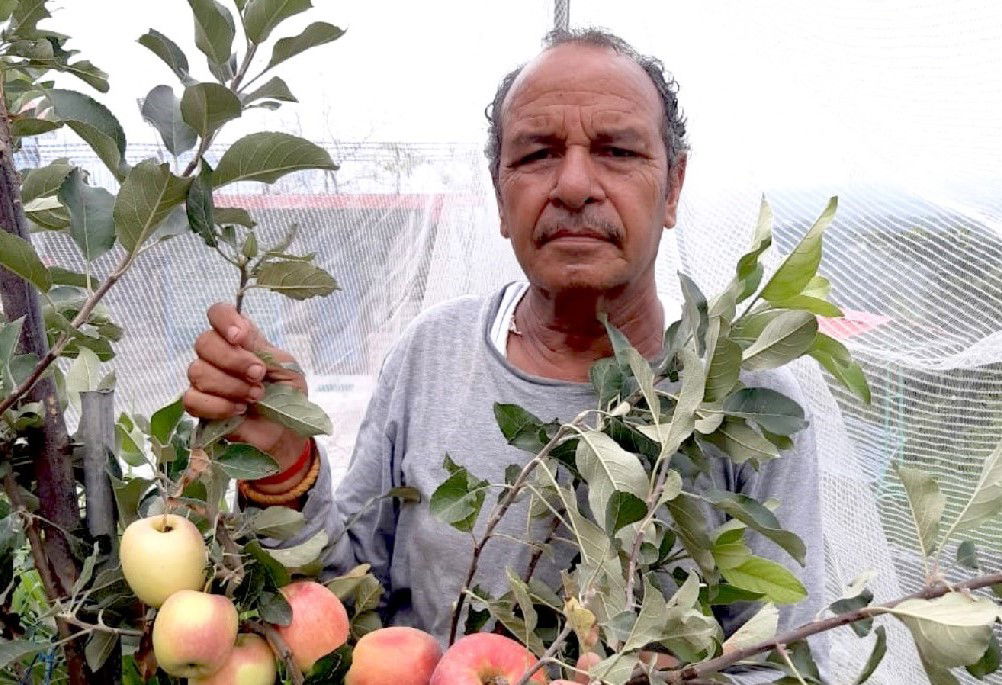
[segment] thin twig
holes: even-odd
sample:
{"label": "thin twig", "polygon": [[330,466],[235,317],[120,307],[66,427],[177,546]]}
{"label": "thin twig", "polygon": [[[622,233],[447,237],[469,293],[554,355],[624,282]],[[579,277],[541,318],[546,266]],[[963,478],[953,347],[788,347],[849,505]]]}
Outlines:
{"label": "thin twig", "polygon": [[567,620],[563,628],[536,664],[522,675],[515,685],[527,685],[534,674],[546,664],[552,661],[554,656],[566,640],[573,629],[571,621]]}
{"label": "thin twig", "polygon": [[551,542],[561,523],[561,518],[558,516],[554,516],[551,521],[551,526],[545,538],[533,554],[528,565],[524,580],[525,583],[529,583],[535,571],[546,545]]}
{"label": "thin twig", "polygon": [[102,632],[114,634],[121,636],[128,636],[141,637],[144,631],[126,628],[117,628],[100,623],[94,624],[83,621],[70,612],[63,612],[56,615],[57,618],[82,629],[87,632]]}
{"label": "thin twig", "polygon": [[304,681],[303,673],[299,668],[289,647],[275,629],[266,623],[255,621],[244,621],[242,625],[244,629],[257,634],[265,638],[275,655],[285,664],[287,676],[293,685],[303,685]]}

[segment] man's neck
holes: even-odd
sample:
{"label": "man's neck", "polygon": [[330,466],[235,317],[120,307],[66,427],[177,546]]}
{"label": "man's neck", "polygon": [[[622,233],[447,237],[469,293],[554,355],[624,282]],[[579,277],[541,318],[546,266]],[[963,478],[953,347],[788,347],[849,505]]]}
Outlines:
{"label": "man's neck", "polygon": [[519,333],[509,335],[508,350],[509,361],[518,368],[534,375],[568,381],[588,381],[588,370],[595,361],[614,354],[604,326],[597,318],[598,312],[605,312],[610,322],[623,333],[644,357],[653,358],[662,351],[664,313],[653,282],[641,286],[627,287],[615,292],[578,291],[556,294],[531,286],[516,308],[514,322]]}

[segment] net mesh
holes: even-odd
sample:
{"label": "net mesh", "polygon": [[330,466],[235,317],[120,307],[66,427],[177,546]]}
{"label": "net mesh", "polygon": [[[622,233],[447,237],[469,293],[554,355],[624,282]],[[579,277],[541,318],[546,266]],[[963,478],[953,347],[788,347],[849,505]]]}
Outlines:
{"label": "net mesh", "polygon": [[[671,66],[682,83],[693,149],[677,229],[665,235],[657,266],[659,289],[670,313],[680,300],[676,271],[687,271],[709,294],[723,288],[750,237],[762,192],[774,207],[777,252],[788,252],[834,193],[840,196],[839,216],[827,234],[822,268],[847,319],[826,324],[863,365],[873,390],[873,404],[864,407],[807,361],[796,364],[819,436],[829,600],[838,599],[849,580],[868,570],[878,602],[919,589],[924,578],[895,463],[914,464],[934,474],[949,501],[947,516],[955,515],[976,482],[984,459],[1002,436],[1002,201],[996,190],[1002,173],[1000,53],[1002,7],[986,2],[814,2],[809,15],[794,3],[728,3],[712,14],[683,3],[628,12],[604,3],[574,0],[571,25],[605,24]],[[342,290],[329,298],[296,303],[274,295],[250,294],[246,309],[273,341],[296,355],[310,374],[311,397],[332,415],[336,431],[326,443],[337,476],[342,473],[384,352],[415,314],[436,303],[465,293],[487,293],[521,275],[507,243],[500,237],[493,194],[479,144],[327,143],[342,168],[335,176],[299,174],[267,190],[255,184],[233,186],[216,203],[247,206],[260,225],[261,243],[276,242],[293,223],[301,226],[293,250],[312,253],[337,278]],[[116,349],[119,408],[148,414],[181,392],[194,338],[205,327],[204,310],[215,300],[233,300],[237,273],[189,235],[181,235],[143,254],[134,272],[108,295],[108,307],[128,333]],[[897,622],[888,622],[890,649],[873,682],[927,682],[909,638]],[[872,644],[841,628],[833,637],[834,682],[852,682]],[[43,140],[20,153],[23,167],[67,156],[92,170],[101,167],[85,148]],[[985,571],[1002,568],[1002,526],[995,520],[972,534]],[[35,242],[46,261],[83,269],[76,247],[63,236],[40,232]],[[131,146],[132,159],[161,155],[160,149]],[[701,60],[713,59],[700,79],[685,78]],[[92,265],[99,275],[107,273],[115,254]],[[97,171],[94,182],[112,184]],[[474,117],[484,102],[468,107]]]}

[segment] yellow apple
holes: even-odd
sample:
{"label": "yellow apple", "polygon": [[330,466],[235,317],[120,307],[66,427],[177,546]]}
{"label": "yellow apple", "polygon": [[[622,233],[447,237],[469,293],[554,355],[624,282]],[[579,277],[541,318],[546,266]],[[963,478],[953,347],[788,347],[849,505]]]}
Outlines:
{"label": "yellow apple", "polygon": [[267,642],[256,634],[246,633],[238,635],[229,657],[220,670],[207,677],[189,679],[188,685],[274,685],[277,674],[275,657]]}
{"label": "yellow apple", "polygon": [[238,614],[232,602],[225,596],[187,590],[180,590],[170,596],[160,608],[155,618],[152,636],[154,650],[159,666],[170,675],[191,678],[203,678],[211,675],[222,668],[234,647],[238,624]]}
{"label": "yellow apple", "polygon": [[312,581],[297,581],[283,587],[281,591],[292,610],[292,620],[288,626],[274,626],[290,649],[298,666],[303,672],[307,672],[317,660],[340,647],[348,640],[349,622],[346,610],[336,595],[323,585]]}
{"label": "yellow apple", "polygon": [[168,597],[179,590],[200,590],[205,583],[206,548],[202,535],[191,521],[175,514],[159,514],[135,521],[127,527],[121,539],[119,552],[123,574],[128,584],[137,597],[149,606],[160,607]]}

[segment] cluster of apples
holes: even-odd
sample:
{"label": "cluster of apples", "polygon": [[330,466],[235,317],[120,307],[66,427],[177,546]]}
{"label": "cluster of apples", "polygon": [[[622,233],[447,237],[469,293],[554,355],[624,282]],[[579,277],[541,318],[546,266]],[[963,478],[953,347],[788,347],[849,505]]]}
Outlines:
{"label": "cluster of apples", "polygon": [[[238,613],[232,602],[225,596],[203,592],[207,551],[202,535],[188,519],[172,514],[162,514],[135,521],[126,528],[120,543],[120,556],[123,574],[134,594],[146,604],[158,608],[152,634],[154,651],[159,666],[171,676],[188,678],[189,685],[273,685],[277,676],[276,657],[264,638],[252,633],[238,633]],[[336,595],[322,585],[311,581],[298,581],[281,588],[282,593],[292,609],[292,621],[286,626],[273,626],[288,646],[299,668],[307,672],[317,660],[343,645],[348,639],[349,622],[346,610]]]}
{"label": "cluster of apples", "polygon": [[[207,551],[202,535],[190,520],[170,513],[137,520],[127,527],[121,539],[120,553],[123,575],[138,599],[158,609],[151,638],[159,667],[172,676],[188,678],[189,685],[274,685],[277,675],[276,657],[264,638],[252,633],[238,633],[238,612],[229,597],[203,592]],[[398,626],[378,629],[363,636],[355,646],[344,685],[493,685],[517,683],[537,661],[530,651],[516,641],[497,634],[479,633],[463,637],[443,654],[437,639],[416,628]],[[296,581],[280,589],[292,609],[292,621],[286,626],[273,626],[288,646],[298,667],[306,673],[322,657],[343,645],[349,637],[349,618],[339,598],[323,585],[310,581]],[[535,671],[532,683],[548,683],[544,670]],[[550,685],[573,685],[572,681],[557,680]],[[579,662],[579,668],[593,665]]]}

